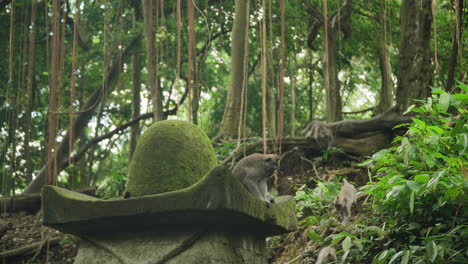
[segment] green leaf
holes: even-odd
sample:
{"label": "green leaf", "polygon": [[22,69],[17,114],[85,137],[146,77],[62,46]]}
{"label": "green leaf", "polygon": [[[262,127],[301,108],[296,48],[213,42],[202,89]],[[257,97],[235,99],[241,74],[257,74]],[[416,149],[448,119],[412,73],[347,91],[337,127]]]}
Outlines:
{"label": "green leaf", "polygon": [[363,250],[363,246],[362,242],[358,239],[354,239],[353,242],[353,243],[358,249],[362,251]]}
{"label": "green leaf", "polygon": [[393,263],[398,257],[404,253],[404,251],[400,251],[396,253],[396,255],[395,253],[391,259],[390,258],[389,264]]}
{"label": "green leaf", "polygon": [[437,186],[437,184],[440,178],[444,173],[445,175],[446,170],[441,170],[443,171],[439,171],[435,173],[435,177],[432,177],[428,183],[427,186],[427,188],[429,188],[433,185],[434,185],[433,189],[435,190]]}
{"label": "green leaf", "polygon": [[409,250],[406,250],[406,252],[402,259],[403,260],[399,263],[404,264],[408,264],[409,258],[409,252],[410,254]]}
{"label": "green leaf", "polygon": [[454,94],[453,97],[458,100],[461,101],[468,101],[468,94]]}
{"label": "green leaf", "polygon": [[412,119],[417,126],[423,130],[426,128],[426,123],[423,121],[419,119],[415,118]]}
{"label": "green leaf", "polygon": [[447,112],[448,109],[450,105],[450,94],[446,93],[442,93],[439,98],[439,103],[440,107],[443,112]]}
{"label": "green leaf", "polygon": [[435,166],[437,162],[438,161],[434,158],[435,157],[427,153],[424,153],[424,159],[427,165],[431,168]]}
{"label": "green leaf", "polygon": [[381,252],[378,259],[381,261],[385,259],[386,258],[389,251],[390,250],[386,250],[382,252]]}
{"label": "green leaf", "polygon": [[440,94],[445,93],[445,91],[439,88],[433,88],[431,92],[434,94]]}
{"label": "green leaf", "polygon": [[457,81],[457,86],[461,89],[466,93],[468,93],[468,85],[466,85],[460,81]]}
{"label": "green leaf", "polygon": [[409,205],[410,209],[410,213],[413,214],[414,208],[414,196],[415,192],[413,190],[411,193]]}
{"label": "green leaf", "polygon": [[431,263],[434,263],[435,258],[436,259],[438,252],[437,246],[434,241],[430,241],[432,242],[428,245],[427,251],[428,249],[429,260],[430,258]]}
{"label": "green leaf", "polygon": [[345,261],[350,252],[351,251],[346,251],[343,255],[341,259],[343,262]]}
{"label": "green leaf", "polygon": [[309,229],[307,233],[307,235],[309,239],[310,240],[316,242],[318,242],[322,240],[322,237],[318,234],[312,230]]}
{"label": "green leaf", "polygon": [[345,252],[350,250],[352,243],[351,239],[348,235],[343,241],[342,245],[343,247],[343,249]]}
{"label": "green leaf", "polygon": [[420,191],[422,186],[420,182],[414,181],[407,181],[406,184],[409,188],[410,190],[414,192],[418,192]]}
{"label": "green leaf", "polygon": [[444,130],[439,127],[435,126],[428,126],[428,130],[429,129],[435,132],[440,135],[441,134],[445,133],[444,132]]}
{"label": "green leaf", "polygon": [[414,181],[418,182],[422,184],[426,184],[429,180],[429,176],[425,174],[419,174],[414,177]]}

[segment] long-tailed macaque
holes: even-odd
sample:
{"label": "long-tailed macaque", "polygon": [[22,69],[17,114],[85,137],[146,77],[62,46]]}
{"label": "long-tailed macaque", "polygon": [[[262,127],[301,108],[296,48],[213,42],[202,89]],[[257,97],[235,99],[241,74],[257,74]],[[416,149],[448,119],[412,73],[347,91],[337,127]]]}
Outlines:
{"label": "long-tailed macaque", "polygon": [[268,191],[267,183],[267,179],[271,176],[278,167],[278,156],[274,154],[266,154],[254,153],[240,160],[233,169],[232,173],[234,177],[238,178],[244,185],[250,193],[261,200],[266,202],[268,205],[274,202],[274,198]]}
{"label": "long-tailed macaque", "polygon": [[353,205],[356,201],[356,188],[345,179],[343,179],[342,183],[342,187],[338,195],[335,200],[335,206],[337,210],[340,214],[342,219],[342,224],[347,224],[349,221],[351,217],[351,211],[352,203]]}
{"label": "long-tailed macaque", "polygon": [[321,249],[317,258],[317,260],[315,264],[324,264],[329,263],[333,261],[337,261],[335,248],[331,247],[328,246]]}
{"label": "long-tailed macaque", "polygon": [[315,140],[321,149],[326,149],[332,146],[333,140],[333,132],[327,127],[326,123],[323,122],[318,120],[314,120],[304,129],[303,133],[306,139],[310,141]]}

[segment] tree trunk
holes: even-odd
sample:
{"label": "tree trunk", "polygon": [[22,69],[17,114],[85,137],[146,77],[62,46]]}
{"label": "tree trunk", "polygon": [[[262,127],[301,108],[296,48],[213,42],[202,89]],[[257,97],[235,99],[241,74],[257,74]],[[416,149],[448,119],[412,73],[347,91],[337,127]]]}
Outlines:
{"label": "tree trunk", "polygon": [[[132,119],[140,115],[141,100],[140,99],[141,75],[141,57],[139,45],[138,44],[135,53],[132,57],[132,77],[133,81],[132,86]],[[140,135],[140,127],[138,122],[131,127],[130,139],[129,156],[129,161],[131,161],[138,140]]]}
{"label": "tree trunk", "polygon": [[462,36],[463,27],[462,29],[463,18],[463,0],[456,0],[456,12],[457,16],[455,30],[454,37],[452,45],[452,49],[449,63],[448,64],[449,70],[448,68],[445,90],[450,93],[455,83],[455,72],[457,64],[457,57],[461,55],[459,44],[459,40],[461,44]]}
{"label": "tree trunk", "polygon": [[25,157],[26,165],[25,163],[26,171],[25,180],[28,185],[32,181],[33,165],[30,149],[29,143],[31,138],[31,114],[33,109],[34,101],[35,84],[34,75],[35,49],[36,18],[37,14],[37,0],[32,0],[31,5],[31,24],[29,44],[28,76],[28,81],[27,85],[28,93],[28,106],[27,110],[25,114],[25,123],[24,127],[25,131],[24,147]]}
{"label": "tree trunk", "polygon": [[275,86],[271,85],[273,86],[267,87],[266,93],[267,105],[267,123],[268,137],[276,137],[277,133],[277,118],[276,97],[276,91]]}
{"label": "tree trunk", "polygon": [[401,23],[400,28],[401,32],[397,74],[398,80],[396,95],[397,104],[401,112],[404,112],[410,105],[414,103],[413,99],[425,99],[430,93],[430,86],[433,75],[433,71],[431,63],[431,55],[430,42],[432,19],[432,15],[431,6],[432,0],[424,0],[416,1],[404,0],[399,14]]}
{"label": "tree trunk", "polygon": [[312,6],[309,2],[307,5],[307,12],[311,15],[310,30],[307,41],[307,44],[310,49],[314,50],[313,42],[318,35],[319,29],[323,26],[324,30],[323,39],[323,50],[322,63],[324,86],[326,88],[327,100],[327,121],[330,122],[338,121],[342,119],[342,106],[336,61],[337,54],[336,47],[337,34],[342,33],[342,38],[345,39],[349,37],[351,33],[351,24],[352,0],[345,0],[341,7],[330,15],[328,15],[327,4],[327,0],[323,0],[323,14]]}
{"label": "tree trunk", "polygon": [[387,38],[386,34],[387,30],[386,25],[386,9],[385,0],[381,0],[381,24],[381,31],[379,59],[380,64],[381,78],[381,83],[380,102],[378,111],[379,113],[383,112],[392,107],[393,103],[393,99],[394,83],[392,79],[392,73],[391,68],[390,59],[388,55],[387,44]]}
{"label": "tree trunk", "polygon": [[244,81],[245,75],[244,68],[245,41],[248,35],[248,31],[246,26],[249,22],[248,6],[250,1],[248,0],[236,0],[235,5],[235,15],[232,34],[231,57],[231,65],[230,86],[227,95],[226,103],[224,112],[220,131],[218,137],[225,138],[236,138],[237,136],[240,119],[242,86]]}
{"label": "tree trunk", "polygon": [[324,82],[327,93],[327,122],[331,123],[337,121],[342,120],[342,102],[340,93],[340,89],[338,79],[338,73],[336,63],[336,33],[332,31],[333,32],[329,32],[327,40],[324,44],[324,51],[322,63],[323,73]]}
{"label": "tree trunk", "polygon": [[195,28],[194,15],[194,6],[192,0],[187,0],[188,20],[188,24],[189,28],[188,33],[188,74],[187,78],[188,84],[188,89],[190,89],[191,98],[190,107],[189,112],[190,110],[189,116],[194,124],[198,124],[198,113],[200,93],[200,89],[198,79],[198,73],[196,59],[195,37],[195,33],[194,26]]}
{"label": "tree trunk", "polygon": [[383,112],[389,109],[393,106],[394,83],[392,78],[392,74],[390,60],[388,55],[384,55],[385,53],[381,52],[379,58],[381,74],[382,88],[381,86],[380,98],[379,113]]}
{"label": "tree trunk", "polygon": [[154,122],[158,121],[163,120],[162,101],[161,94],[159,88],[159,80],[157,74],[156,54],[154,44],[155,46],[155,34],[153,30],[153,12],[154,8],[152,0],[142,0],[142,4],[144,21],[144,26],[146,42],[147,58],[148,78],[148,86],[150,90],[152,101],[154,116]]}
{"label": "tree trunk", "polygon": [[[83,136],[83,133],[88,123],[94,114],[94,110],[98,104],[98,101],[104,98],[107,98],[110,93],[114,90],[119,78],[119,60],[115,60],[111,67],[107,72],[106,81],[108,85],[104,92],[102,85],[99,86],[83,106],[80,112],[76,117],[73,127],[73,134],[76,140]],[[63,138],[62,141],[57,149],[55,156],[58,157],[57,165],[57,173],[64,169],[66,164],[68,165],[67,159],[69,151],[69,131]],[[39,192],[44,184],[44,178],[46,174],[47,164],[54,161],[53,160],[47,160],[45,164],[38,173],[36,177],[25,189],[24,193],[32,193]],[[122,54],[123,62],[133,49],[134,51],[140,37],[142,36],[139,34],[133,38]]]}

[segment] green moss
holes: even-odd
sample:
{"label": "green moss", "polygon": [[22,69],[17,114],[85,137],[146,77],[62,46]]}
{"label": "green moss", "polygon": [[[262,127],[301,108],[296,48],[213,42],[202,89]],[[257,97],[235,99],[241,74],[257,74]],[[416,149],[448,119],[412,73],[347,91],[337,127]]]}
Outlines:
{"label": "green moss", "polygon": [[176,120],[169,120],[157,122],[147,129],[138,142],[130,165],[129,174],[126,190],[133,197],[160,193],[177,190],[190,186],[198,181],[216,165],[216,157],[211,142],[204,132],[196,126],[187,122]]}

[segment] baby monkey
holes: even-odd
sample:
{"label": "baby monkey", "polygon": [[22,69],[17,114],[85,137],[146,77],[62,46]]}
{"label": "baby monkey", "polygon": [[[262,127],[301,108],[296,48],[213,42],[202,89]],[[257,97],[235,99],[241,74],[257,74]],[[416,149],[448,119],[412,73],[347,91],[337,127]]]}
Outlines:
{"label": "baby monkey", "polygon": [[351,217],[351,211],[352,203],[353,205],[356,201],[356,188],[345,179],[343,179],[342,183],[342,187],[338,195],[335,200],[335,206],[337,210],[340,214],[342,219],[342,224],[344,225],[348,223]]}
{"label": "baby monkey", "polygon": [[275,154],[265,154],[255,153],[241,159],[234,167],[232,171],[233,176],[239,179],[251,194],[263,201],[265,201],[267,205],[274,203],[274,198],[268,191],[267,180],[278,168],[279,157]]}
{"label": "baby monkey", "polygon": [[317,258],[317,260],[315,264],[324,264],[329,263],[333,261],[337,261],[335,248],[331,247],[328,246],[321,249]]}

